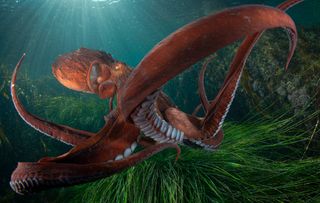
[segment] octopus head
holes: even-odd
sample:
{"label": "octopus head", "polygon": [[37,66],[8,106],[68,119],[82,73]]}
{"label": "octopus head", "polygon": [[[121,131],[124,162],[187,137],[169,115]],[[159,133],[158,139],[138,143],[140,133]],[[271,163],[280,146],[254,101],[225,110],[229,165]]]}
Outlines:
{"label": "octopus head", "polygon": [[73,90],[89,93],[94,93],[99,95],[102,99],[108,98],[113,96],[130,73],[130,68],[125,64],[121,62],[116,60],[109,54],[105,52],[101,51],[93,50],[85,48],[81,48],[77,50],[69,53],[67,53],[62,55],[58,57],[52,66],[52,71],[57,80],[64,86]]}

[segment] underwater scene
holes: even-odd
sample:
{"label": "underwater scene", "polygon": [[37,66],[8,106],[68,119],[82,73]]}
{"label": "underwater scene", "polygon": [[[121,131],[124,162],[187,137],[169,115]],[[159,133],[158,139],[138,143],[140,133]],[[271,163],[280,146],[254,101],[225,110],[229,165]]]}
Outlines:
{"label": "underwater scene", "polygon": [[320,0],[82,0],[0,0],[0,202],[119,202],[124,203],[197,202],[320,202]]}

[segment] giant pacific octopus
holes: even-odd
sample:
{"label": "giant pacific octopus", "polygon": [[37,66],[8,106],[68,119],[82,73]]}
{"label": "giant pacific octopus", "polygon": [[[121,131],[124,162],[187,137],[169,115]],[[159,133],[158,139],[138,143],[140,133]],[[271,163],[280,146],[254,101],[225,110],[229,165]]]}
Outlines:
{"label": "giant pacific octopus", "polygon": [[[16,66],[11,80],[11,94],[16,110],[25,122],[35,129],[53,138],[73,146],[71,150],[57,157],[45,157],[36,162],[19,162],[11,177],[10,185],[14,191],[20,194],[24,194],[50,188],[74,185],[88,182],[110,176],[139,163],[164,149],[173,148],[177,150],[177,158],[180,152],[178,144],[210,150],[214,150],[219,146],[223,139],[222,125],[232,102],[247,58],[255,44],[265,30],[275,28],[283,28],[287,31],[290,43],[289,52],[285,68],[287,68],[294,52],[297,41],[297,31],[294,21],[284,11],[302,0],[288,0],[275,8],[262,5],[246,5],[227,9],[192,22],[174,32],[157,44],[142,60],[133,70],[124,63],[115,59],[111,55],[104,52],[84,48],[59,56],[52,66],[53,74],[61,84],[73,90],[96,94],[103,99],[109,98],[110,113],[105,116],[105,125],[98,133],[94,133],[76,129],[44,120],[26,111],[17,97],[15,87],[17,72],[24,58],[24,53]],[[200,60],[208,57],[201,70],[198,82],[201,105],[196,110],[203,109],[205,116],[200,118],[196,112],[192,115],[182,112],[161,89],[166,82],[182,72]],[[214,100],[208,100],[205,91],[204,82],[205,71],[209,60],[213,60],[210,56],[218,50],[240,39],[243,39],[232,61],[228,72],[221,88]],[[141,151],[135,152],[137,145],[144,147]],[[118,104],[113,108],[113,99]]]}

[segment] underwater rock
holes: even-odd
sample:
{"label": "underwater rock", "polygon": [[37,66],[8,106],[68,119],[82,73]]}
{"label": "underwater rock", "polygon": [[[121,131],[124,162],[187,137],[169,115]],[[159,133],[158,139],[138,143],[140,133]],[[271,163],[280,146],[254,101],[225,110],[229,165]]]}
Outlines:
{"label": "underwater rock", "polygon": [[[290,103],[291,103],[293,108],[297,111],[300,109],[306,106],[310,100],[310,96],[307,94],[306,87],[302,87],[302,88],[295,90],[289,95],[288,94],[288,99]],[[297,113],[299,112],[295,112]]]}
{"label": "underwater rock", "polygon": [[[320,36],[320,31],[317,27],[305,29],[300,28],[298,45],[292,61],[287,71],[283,70],[288,47],[286,35],[282,32],[275,30],[266,32],[258,43],[255,49],[248,59],[234,103],[231,108],[227,119],[235,120],[246,116],[248,112],[254,110],[270,116],[279,110],[292,112],[292,114],[303,111],[305,115],[320,109],[320,58],[318,57],[320,52],[320,45],[315,36]],[[197,90],[198,87],[196,79],[203,62],[199,62],[189,69],[171,81],[165,86],[164,90],[174,101],[181,108],[186,111],[194,109],[200,102]],[[216,53],[214,59],[210,62],[205,75],[205,84],[208,97],[213,98],[218,91],[224,79],[231,60],[238,47],[238,44],[234,44]],[[304,110],[308,105],[308,111]],[[265,111],[266,107],[269,110]]]}
{"label": "underwater rock", "polygon": [[[287,110],[293,110],[293,112],[298,112],[305,108],[312,102],[312,98],[316,96],[320,75],[320,59],[315,57],[310,60],[310,55],[319,54],[320,47],[313,36],[320,33],[318,29],[310,29],[301,31],[299,40],[298,47],[288,71],[282,71],[282,60],[279,56],[284,55],[282,47],[287,46],[283,34],[277,32],[267,33],[264,39],[268,38],[268,40],[263,40],[258,47],[257,52],[264,51],[264,60],[257,62],[255,57],[247,63],[249,67],[247,70],[253,81],[248,81],[251,86],[253,92],[247,91],[248,94],[255,94],[259,97],[261,101],[260,103],[270,104],[275,103],[274,108],[279,108],[279,105],[283,105],[287,104]],[[277,38],[278,42],[276,46],[269,46],[270,41],[271,43],[273,38]],[[319,108],[315,104],[311,104],[311,111]],[[252,64],[259,64],[258,68],[252,67],[251,69]],[[270,67],[270,63],[273,63],[273,68]]]}

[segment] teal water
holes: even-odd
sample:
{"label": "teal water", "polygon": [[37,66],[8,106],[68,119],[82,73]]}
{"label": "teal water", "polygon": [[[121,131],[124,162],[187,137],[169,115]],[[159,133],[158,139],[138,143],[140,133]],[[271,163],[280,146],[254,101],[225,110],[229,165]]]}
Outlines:
{"label": "teal water", "polygon": [[[70,148],[36,132],[23,122],[14,109],[10,96],[9,87],[10,78],[15,64],[23,53],[27,53],[18,82],[19,96],[27,109],[35,114],[52,121],[95,132],[103,125],[103,116],[107,111],[107,103],[92,95],[74,92],[63,87],[55,80],[51,72],[51,65],[58,55],[83,47],[102,50],[111,53],[113,57],[135,67],[149,50],[162,39],[180,27],[199,18],[229,7],[245,4],[262,4],[274,6],[283,1],[276,0],[131,0],[0,0],[0,202],[56,202],[55,195],[60,192],[56,190],[45,193],[24,197],[14,194],[8,184],[10,176],[18,161],[35,161],[44,156],[55,156],[64,152]],[[271,115],[274,109],[288,111],[293,109],[294,113],[300,111],[304,105],[311,103],[305,113],[309,114],[320,109],[320,81],[320,49],[318,44],[320,37],[320,0],[306,0],[288,12],[297,24],[299,35],[298,49],[289,73],[285,77],[283,72],[249,72],[241,86],[227,119],[241,123],[249,111]],[[249,68],[256,66],[267,69],[271,66],[281,67],[287,44],[284,33],[270,32],[249,61]],[[190,113],[199,102],[196,92],[196,80],[199,68],[198,66],[167,84],[165,90],[182,109]],[[217,64],[213,64],[208,81],[208,96],[213,97],[219,87],[215,82],[221,83],[235,47],[232,47],[219,54]],[[319,157],[319,134],[316,128],[315,140],[311,144],[310,157]],[[303,129],[311,129],[306,139],[312,134],[317,119],[305,125]],[[273,109],[266,113],[261,109],[274,103]],[[262,100],[266,103],[262,108],[256,102]],[[283,82],[284,93],[278,88]],[[299,78],[297,82],[290,83],[286,81],[296,81],[292,78]],[[275,92],[280,92],[273,97],[270,95]],[[217,71],[213,68],[221,68],[222,72]],[[269,78],[262,75],[273,76]]]}
{"label": "teal water", "polygon": [[[183,1],[175,0],[108,0],[104,1],[76,0],[63,1],[53,0],[27,0],[9,1],[2,0],[0,4],[0,26],[1,31],[0,38],[1,47],[0,52],[1,60],[13,66],[21,54],[27,51],[26,63],[30,64],[31,75],[50,74],[50,66],[55,57],[62,53],[85,47],[104,50],[110,53],[116,58],[134,67],[148,51],[158,42],[166,36],[180,27],[198,18],[228,7],[249,3],[257,3],[275,6],[280,0],[258,1],[251,0],[243,1],[236,1],[202,0],[198,1],[188,0]],[[319,12],[320,4],[315,0],[306,0],[303,4],[291,9],[289,13],[295,20],[298,25],[312,26],[320,22]]]}

